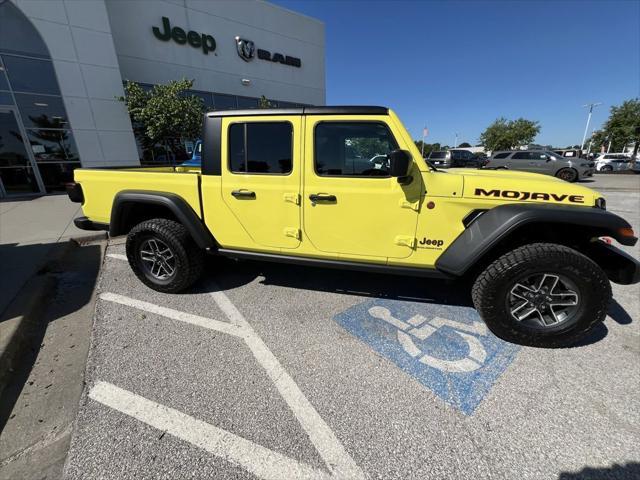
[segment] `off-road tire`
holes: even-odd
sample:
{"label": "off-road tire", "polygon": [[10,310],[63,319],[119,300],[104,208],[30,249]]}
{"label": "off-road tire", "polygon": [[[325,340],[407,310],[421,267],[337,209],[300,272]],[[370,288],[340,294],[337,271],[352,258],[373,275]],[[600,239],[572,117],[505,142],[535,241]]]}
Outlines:
{"label": "off-road tire", "polygon": [[[129,232],[126,242],[126,253],[131,268],[137,277],[146,285],[154,290],[166,293],[175,293],[185,290],[196,282],[202,274],[204,265],[204,252],[195,243],[184,226],[176,221],[159,218],[145,221],[137,225]],[[168,279],[161,281],[153,277],[144,267],[140,252],[141,247],[147,239],[158,239],[170,248],[175,258],[175,273]]]}
{"label": "off-road tire", "polygon": [[561,179],[570,183],[574,183],[578,180],[579,176],[578,172],[574,168],[566,167],[568,168],[563,168],[556,172],[555,176]]}
{"label": "off-road tire", "polygon": [[[472,288],[472,299],[475,307],[491,331],[497,336],[508,341],[524,345],[542,347],[563,347],[571,345],[584,336],[598,323],[604,320],[611,300],[611,288],[608,278],[601,268],[590,259],[577,251],[562,245],[547,243],[535,243],[520,247],[501,256],[487,267],[477,278]],[[507,300],[512,288],[524,275],[534,275],[541,273],[550,273],[564,276],[569,279],[576,285],[579,297],[578,306],[573,321],[562,324],[548,330],[533,329],[516,320],[510,313]]]}

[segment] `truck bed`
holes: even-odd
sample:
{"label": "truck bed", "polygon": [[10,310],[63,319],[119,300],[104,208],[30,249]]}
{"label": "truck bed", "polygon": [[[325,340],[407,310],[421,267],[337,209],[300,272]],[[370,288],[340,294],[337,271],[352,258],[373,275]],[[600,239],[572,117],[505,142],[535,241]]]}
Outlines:
{"label": "truck bed", "polygon": [[184,198],[198,216],[200,216],[199,186],[200,180],[200,167],[173,167],[169,166],[153,167],[139,167],[100,168],[86,168],[76,169],[74,173],[74,182],[81,185],[84,197],[83,209],[84,215],[94,222],[99,223],[110,223],[111,209],[115,195],[123,191],[156,191],[171,192]]}

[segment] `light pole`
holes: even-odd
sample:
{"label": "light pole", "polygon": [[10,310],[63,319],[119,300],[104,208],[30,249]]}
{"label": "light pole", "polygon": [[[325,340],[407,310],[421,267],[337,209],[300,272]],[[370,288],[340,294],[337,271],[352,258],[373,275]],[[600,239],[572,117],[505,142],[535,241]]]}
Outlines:
{"label": "light pole", "polygon": [[589,107],[589,111],[586,125],[581,145],[581,150],[583,150],[588,130],[592,115],[593,109],[596,106],[598,106],[602,104],[601,102],[595,102],[597,103],[592,103],[583,105],[583,109],[585,107]]}
{"label": "light pole", "polygon": [[454,148],[457,148],[458,137],[458,133],[456,131],[455,134]]}

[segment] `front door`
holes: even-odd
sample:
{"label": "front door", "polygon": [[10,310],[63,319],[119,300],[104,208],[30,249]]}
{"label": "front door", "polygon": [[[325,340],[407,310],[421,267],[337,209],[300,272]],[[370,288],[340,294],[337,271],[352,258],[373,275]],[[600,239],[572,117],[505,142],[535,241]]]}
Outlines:
{"label": "front door", "polygon": [[223,119],[223,150],[222,187],[221,192],[224,202],[256,245],[267,250],[296,249],[300,244],[301,236],[300,227],[301,117],[288,117],[270,116],[266,117],[236,117]]}
{"label": "front door", "polygon": [[389,167],[386,155],[399,147],[399,135],[392,132],[382,117],[378,121],[321,116],[307,116],[305,131],[305,161],[303,202],[304,230],[311,243],[317,250],[333,254],[340,258],[355,260],[378,260],[383,263],[386,258],[406,258],[414,252],[417,219],[422,185],[419,171],[409,185],[401,185],[396,178],[389,176]]}
{"label": "front door", "polygon": [[8,109],[0,109],[0,195],[21,195],[39,193],[41,190],[38,184],[32,163],[29,156],[24,138],[13,111]]}

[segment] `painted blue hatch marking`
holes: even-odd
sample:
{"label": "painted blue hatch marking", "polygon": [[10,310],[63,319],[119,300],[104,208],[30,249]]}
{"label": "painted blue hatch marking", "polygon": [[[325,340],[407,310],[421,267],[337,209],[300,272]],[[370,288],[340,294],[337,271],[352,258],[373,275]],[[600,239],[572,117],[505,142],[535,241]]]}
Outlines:
{"label": "painted blue hatch marking", "polygon": [[470,416],[490,390],[494,383],[514,359],[520,347],[503,341],[491,333],[473,308],[466,307],[391,300],[375,299],[352,307],[334,317],[335,321],[348,331],[412,376],[446,402]]}

